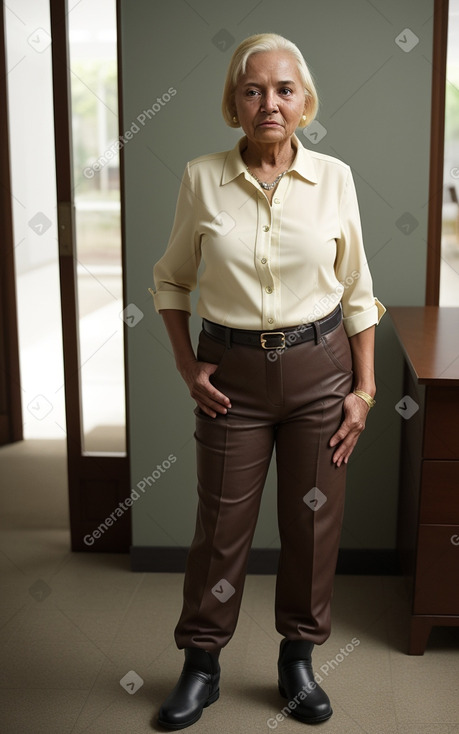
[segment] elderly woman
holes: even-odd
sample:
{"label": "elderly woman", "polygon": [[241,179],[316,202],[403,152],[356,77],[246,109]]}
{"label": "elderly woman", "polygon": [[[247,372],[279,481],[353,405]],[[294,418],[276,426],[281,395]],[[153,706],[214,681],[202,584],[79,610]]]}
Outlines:
{"label": "elderly woman", "polygon": [[[246,39],[233,53],[223,94],[223,115],[228,125],[246,133],[231,151],[206,155],[188,163],[181,186],[173,228],[165,254],[155,266],[155,307],[163,318],[174,352],[177,367],[195,401],[198,486],[199,501],[196,530],[187,561],[183,609],[174,634],[178,648],[186,650],[183,670],[177,685],[160,709],[158,723],[169,729],[182,729],[198,720],[204,708],[219,698],[219,652],[232,638],[239,612],[247,564],[263,487],[275,446],[278,481],[278,518],[281,548],[275,599],[276,627],[281,636],[277,681],[281,695],[294,702],[292,716],[305,723],[323,722],[333,714],[327,694],[315,683],[310,659],[314,644],[322,644],[330,635],[330,605],[343,513],[346,466],[374,402],[374,329],[385,309],[375,298],[363,248],[355,189],[349,167],[335,158],[303,148],[294,131],[311,123],[319,107],[316,91],[304,59],[295,44],[275,34],[260,34]],[[201,259],[206,264],[199,279],[198,313],[203,319],[196,357],[189,333],[190,293],[196,286]]]}

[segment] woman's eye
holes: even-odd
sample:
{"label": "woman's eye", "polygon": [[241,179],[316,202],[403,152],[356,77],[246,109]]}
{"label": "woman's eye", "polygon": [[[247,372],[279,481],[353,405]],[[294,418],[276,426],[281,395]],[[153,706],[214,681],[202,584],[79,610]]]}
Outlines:
{"label": "woman's eye", "polygon": [[[260,96],[261,92],[258,90],[252,89],[250,89],[246,91],[246,96],[254,98],[252,97]],[[280,88],[279,93],[283,96],[289,96],[292,94],[292,90],[289,88]]]}

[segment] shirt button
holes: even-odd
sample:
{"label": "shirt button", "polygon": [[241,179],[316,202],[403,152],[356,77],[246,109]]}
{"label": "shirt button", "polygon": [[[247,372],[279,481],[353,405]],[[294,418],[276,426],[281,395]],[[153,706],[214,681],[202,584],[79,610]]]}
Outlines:
{"label": "shirt button", "polygon": [[268,232],[270,228],[268,225],[264,225],[266,226],[263,226],[263,230],[264,232]]}
{"label": "shirt button", "polygon": [[265,257],[261,258],[261,262],[262,264],[266,264],[267,263],[267,259],[268,258]]}
{"label": "shirt button", "polygon": [[267,320],[270,324],[274,323],[274,319],[272,318],[268,318]]}
{"label": "shirt button", "polygon": [[275,198],[274,201],[275,204],[280,204],[281,202],[279,198]]}
{"label": "shirt button", "polygon": [[265,288],[266,293],[271,294],[273,292],[273,288],[269,286]]}

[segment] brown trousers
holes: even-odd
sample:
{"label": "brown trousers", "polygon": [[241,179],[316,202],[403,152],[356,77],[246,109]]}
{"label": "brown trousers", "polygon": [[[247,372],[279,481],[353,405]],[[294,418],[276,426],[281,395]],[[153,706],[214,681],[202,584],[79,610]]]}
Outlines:
{"label": "brown trousers", "polygon": [[335,467],[328,442],[342,421],[342,401],[352,388],[352,362],[349,341],[341,323],[334,331],[315,341],[292,345],[280,353],[242,345],[226,346],[201,331],[197,358],[219,365],[212,378],[213,384],[231,399],[232,406],[227,415],[210,418],[199,409],[195,410],[199,502],[195,535],[189,553],[185,577],[183,609],[175,631],[177,647],[197,647],[215,652],[228,643],[236,627],[244,585],[248,557],[257,520],[262,493],[274,446],[276,450],[278,486],[278,522],[281,546],[275,598],[276,630],[288,639],[303,639],[321,644],[330,635],[330,606],[343,516],[346,466]]}

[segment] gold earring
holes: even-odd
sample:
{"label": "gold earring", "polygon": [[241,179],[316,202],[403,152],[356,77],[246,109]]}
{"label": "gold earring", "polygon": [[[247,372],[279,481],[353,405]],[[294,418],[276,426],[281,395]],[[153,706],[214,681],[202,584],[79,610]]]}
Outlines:
{"label": "gold earring", "polygon": [[238,123],[238,119],[237,116],[233,116],[232,119],[233,123],[236,124]]}

